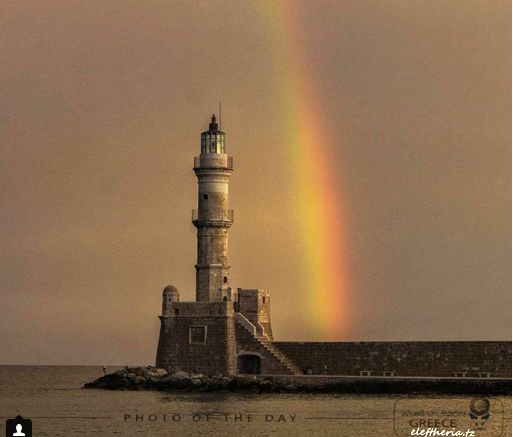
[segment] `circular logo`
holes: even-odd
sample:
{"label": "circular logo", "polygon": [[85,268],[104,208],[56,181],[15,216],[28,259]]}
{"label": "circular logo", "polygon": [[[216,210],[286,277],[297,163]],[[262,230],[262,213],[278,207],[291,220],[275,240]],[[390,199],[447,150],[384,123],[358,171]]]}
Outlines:
{"label": "circular logo", "polygon": [[477,416],[483,416],[489,412],[490,407],[490,403],[488,399],[486,398],[473,398],[470,403],[470,410]]}

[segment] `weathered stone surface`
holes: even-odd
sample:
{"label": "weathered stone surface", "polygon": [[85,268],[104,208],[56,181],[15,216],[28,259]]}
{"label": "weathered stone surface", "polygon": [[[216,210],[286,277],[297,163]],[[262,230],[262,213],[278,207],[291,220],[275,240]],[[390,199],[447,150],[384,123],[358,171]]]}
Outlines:
{"label": "weathered stone surface", "polygon": [[[229,374],[236,374],[236,346],[234,329],[233,302],[177,302],[173,304],[173,316],[161,316],[161,329],[157,354],[157,367],[167,369],[171,374],[176,371],[183,370],[193,373],[205,373],[212,374],[216,373]],[[191,330],[195,327],[203,327],[205,334],[205,343],[196,343],[191,341]]]}
{"label": "weathered stone surface", "polygon": [[148,380],[144,377],[142,376],[138,376],[134,379],[134,383],[137,385],[141,385],[146,383],[147,381]]}
{"label": "weathered stone surface", "polygon": [[394,376],[403,377],[417,376],[422,377],[454,377],[456,372],[466,372],[466,377],[479,377],[479,373],[490,373],[492,377],[502,377],[511,378],[512,343],[504,341],[449,341],[445,342],[435,341],[410,341],[406,342],[273,342],[274,346],[282,352],[306,374],[309,368],[313,375],[345,375],[360,376],[360,371],[371,371],[370,376],[386,376],[384,372],[394,372]]}

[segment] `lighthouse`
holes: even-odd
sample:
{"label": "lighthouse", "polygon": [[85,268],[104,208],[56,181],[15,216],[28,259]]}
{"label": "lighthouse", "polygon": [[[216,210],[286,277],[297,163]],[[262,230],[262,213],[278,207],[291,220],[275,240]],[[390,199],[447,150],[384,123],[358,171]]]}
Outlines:
{"label": "lighthouse", "polygon": [[228,231],[233,222],[233,210],[229,209],[229,179],[233,170],[233,159],[226,154],[226,133],[221,131],[214,114],[207,131],[201,133],[201,144],[200,155],[194,158],[194,171],[198,180],[198,188],[197,209],[193,209],[192,220],[197,231],[196,294],[196,301],[203,302],[228,301],[232,300],[232,294],[229,286],[228,245]]}
{"label": "lighthouse", "polygon": [[162,292],[162,311],[159,317],[161,326],[157,350],[156,365],[170,372],[181,371],[211,375],[216,374],[256,373],[275,374],[301,374],[299,368],[274,345],[271,325],[269,289],[239,288],[232,291],[229,280],[228,249],[228,231],[233,223],[233,211],[229,207],[229,180],[233,170],[233,159],[226,154],[226,137],[213,114],[207,130],[201,133],[200,154],[194,158],[194,170],[198,184],[197,206],[192,213],[192,222],[197,231],[196,290],[195,301],[181,301],[179,289],[172,285],[166,286]]}

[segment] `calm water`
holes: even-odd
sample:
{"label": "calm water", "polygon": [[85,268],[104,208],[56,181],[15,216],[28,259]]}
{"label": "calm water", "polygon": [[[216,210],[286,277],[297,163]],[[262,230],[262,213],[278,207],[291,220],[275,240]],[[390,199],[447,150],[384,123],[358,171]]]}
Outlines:
{"label": "calm water", "polygon": [[[445,407],[463,409],[466,417],[470,398],[441,398],[435,399],[380,396],[281,394],[270,395],[221,393],[171,393],[89,390],[81,389],[83,384],[102,375],[101,367],[53,366],[0,366],[0,413],[2,424],[1,436],[5,434],[5,420],[19,415],[33,420],[33,436],[77,436],[81,435],[164,436],[233,436],[244,437],[263,436],[394,436],[396,431],[400,435],[411,431],[411,425],[405,429],[405,418],[393,418],[402,411]],[[492,419],[475,435],[481,437],[495,435],[511,436],[511,397],[492,398]],[[118,370],[112,366],[108,371]]]}

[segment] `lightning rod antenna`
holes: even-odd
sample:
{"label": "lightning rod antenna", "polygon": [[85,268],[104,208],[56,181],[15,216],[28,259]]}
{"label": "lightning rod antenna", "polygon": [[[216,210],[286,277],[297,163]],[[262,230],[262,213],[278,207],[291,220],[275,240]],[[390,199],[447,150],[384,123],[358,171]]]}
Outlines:
{"label": "lightning rod antenna", "polygon": [[221,111],[222,107],[221,100],[219,103],[219,130],[221,130],[222,124],[222,115]]}

